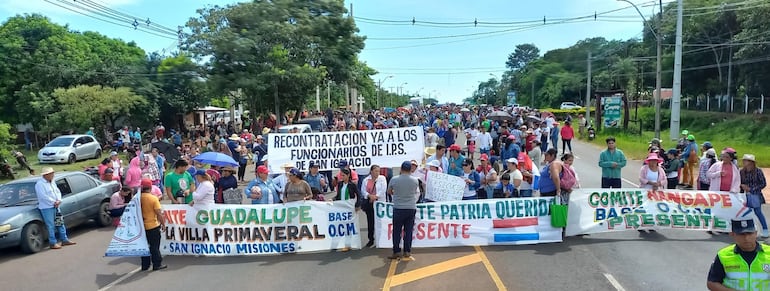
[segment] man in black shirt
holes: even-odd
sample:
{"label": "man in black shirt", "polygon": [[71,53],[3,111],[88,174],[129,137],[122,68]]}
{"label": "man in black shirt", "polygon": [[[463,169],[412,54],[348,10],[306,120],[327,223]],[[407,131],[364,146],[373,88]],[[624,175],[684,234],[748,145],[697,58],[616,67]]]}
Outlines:
{"label": "man in black shirt", "polygon": [[[727,286],[726,280],[733,280],[735,284],[744,286],[735,286],[744,290],[756,290],[752,287],[745,289],[746,285],[752,286],[763,283],[760,281],[767,281],[767,278],[757,278],[756,273],[751,276],[744,276],[740,273],[750,270],[752,263],[756,260],[761,260],[763,271],[762,277],[769,277],[767,272],[770,272],[770,260],[766,259],[769,255],[764,254],[770,251],[770,246],[765,245],[757,242],[757,231],[754,222],[752,218],[740,220],[733,220],[731,236],[734,239],[735,243],[721,250],[712,264],[708,274],[707,283],[708,289],[713,291],[732,290],[737,290]],[[723,259],[738,253],[747,267],[741,270],[739,264],[734,264],[735,260],[723,263]],[[730,275],[737,278],[729,277],[725,269],[731,269]],[[747,278],[751,278],[751,282],[747,282]],[[758,259],[758,255],[763,256]]]}

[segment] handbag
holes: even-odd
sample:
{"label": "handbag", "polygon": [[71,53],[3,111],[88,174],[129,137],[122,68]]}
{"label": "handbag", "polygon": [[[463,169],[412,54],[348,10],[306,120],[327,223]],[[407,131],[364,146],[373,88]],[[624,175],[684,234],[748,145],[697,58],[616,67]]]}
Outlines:
{"label": "handbag", "polygon": [[224,204],[242,204],[243,198],[242,192],[240,191],[236,188],[231,188],[223,191],[223,196]]}
{"label": "handbag", "polygon": [[59,226],[64,226],[63,215],[59,209],[57,207],[54,219],[54,225],[58,227]]}
{"label": "handbag", "polygon": [[754,194],[749,194],[745,195],[747,196],[746,206],[750,208],[756,208],[761,207],[762,202],[761,199],[760,195]]}
{"label": "handbag", "polygon": [[559,198],[558,195],[553,201],[554,203],[550,205],[551,215],[551,226],[558,228],[562,228],[567,226],[567,220],[568,206],[562,204],[558,202]]}

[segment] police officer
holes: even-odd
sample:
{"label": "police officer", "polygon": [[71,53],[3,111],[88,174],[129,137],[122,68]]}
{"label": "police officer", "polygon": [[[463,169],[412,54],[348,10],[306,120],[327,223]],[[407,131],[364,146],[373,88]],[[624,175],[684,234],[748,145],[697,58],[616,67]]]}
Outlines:
{"label": "police officer", "polygon": [[768,290],[770,286],[770,245],[757,243],[757,231],[752,218],[740,220],[733,220],[731,236],[735,243],[720,250],[710,268],[707,281],[707,288],[712,291],[731,290]]}

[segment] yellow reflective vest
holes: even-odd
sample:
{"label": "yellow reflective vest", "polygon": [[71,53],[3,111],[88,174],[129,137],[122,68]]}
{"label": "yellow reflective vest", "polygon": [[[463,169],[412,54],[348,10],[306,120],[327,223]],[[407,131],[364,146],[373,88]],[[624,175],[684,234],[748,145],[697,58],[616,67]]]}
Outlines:
{"label": "yellow reflective vest", "polygon": [[770,246],[761,243],[756,256],[750,266],[736,251],[736,245],[733,244],[718,251],[718,257],[724,269],[726,276],[722,283],[727,287],[739,290],[766,290],[770,291]]}

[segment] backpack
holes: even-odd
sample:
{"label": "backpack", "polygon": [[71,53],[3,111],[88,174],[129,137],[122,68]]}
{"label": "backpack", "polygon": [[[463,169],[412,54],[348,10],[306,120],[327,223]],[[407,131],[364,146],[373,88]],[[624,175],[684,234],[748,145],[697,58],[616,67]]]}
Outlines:
{"label": "backpack", "polygon": [[576,184],[576,179],[575,174],[572,169],[568,167],[564,164],[563,167],[560,177],[560,187],[563,189],[568,190],[572,190],[572,189]]}

